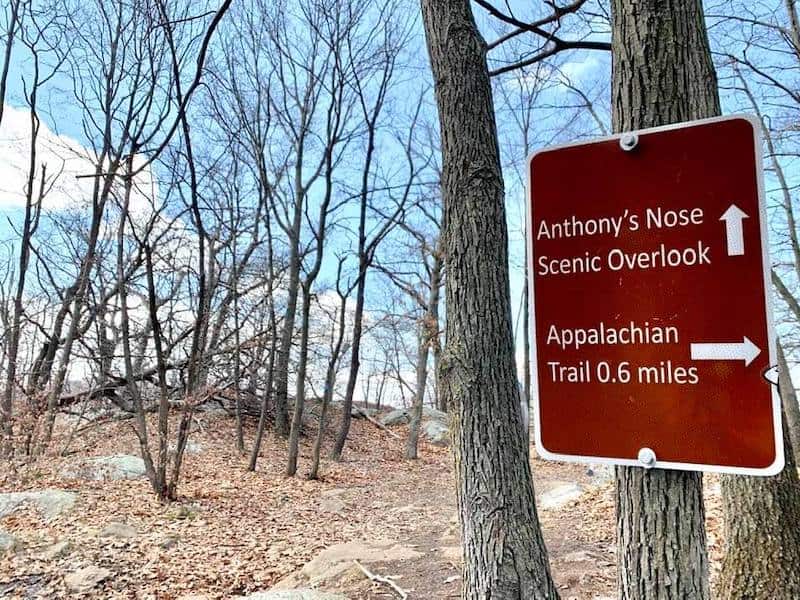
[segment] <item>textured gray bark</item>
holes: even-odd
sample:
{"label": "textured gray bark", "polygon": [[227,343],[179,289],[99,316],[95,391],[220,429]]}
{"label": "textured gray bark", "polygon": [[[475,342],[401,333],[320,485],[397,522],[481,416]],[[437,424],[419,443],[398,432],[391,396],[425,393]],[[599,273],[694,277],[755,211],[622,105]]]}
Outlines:
{"label": "textured gray bark", "polygon": [[441,387],[451,412],[458,504],[464,550],[463,599],[537,600],[558,598],[551,576],[535,507],[532,480],[524,442],[519,430],[519,396],[514,362],[508,274],[508,255],[503,186],[490,82],[486,62],[486,44],[477,29],[467,0],[421,0],[424,26],[433,73],[440,120],[443,160],[442,185],[444,223],[442,236],[446,263],[446,344],[441,361]]}
{"label": "textured gray bark", "polygon": [[784,420],[783,424],[786,466],[778,476],[769,478],[749,477],[722,477],[722,483],[726,546],[718,592],[719,597],[752,600],[771,600],[777,598],[796,598],[800,597],[800,507],[800,486],[787,414],[793,405],[797,408],[797,400],[782,347],[778,345],[778,356],[780,369],[779,388],[784,406]]}
{"label": "textured gray bark", "polygon": [[[780,393],[783,404],[783,411],[785,423],[785,429],[788,433],[788,438],[793,449],[795,463],[797,463],[800,452],[800,406],[798,402],[797,394],[790,376],[779,378],[780,388]],[[782,345],[779,340],[777,344],[777,352],[779,372],[789,374],[790,368]]]}
{"label": "textured gray bark", "polygon": [[[614,129],[618,132],[713,116],[720,114],[716,75],[712,63],[700,0],[612,0],[612,37],[613,71],[612,102]],[[697,473],[629,468],[618,468],[616,476],[619,597],[623,600],[699,599],[709,597],[708,566],[705,538],[701,475]]]}
{"label": "textured gray bark", "polygon": [[[741,600],[768,600],[800,598],[800,485],[790,435],[784,418],[785,459],[787,465],[777,477],[757,477],[727,476],[722,478],[723,504],[725,519],[725,552],[717,593],[717,597]],[[787,371],[782,371],[780,387],[784,403],[789,402],[793,395],[786,393],[793,387]]]}

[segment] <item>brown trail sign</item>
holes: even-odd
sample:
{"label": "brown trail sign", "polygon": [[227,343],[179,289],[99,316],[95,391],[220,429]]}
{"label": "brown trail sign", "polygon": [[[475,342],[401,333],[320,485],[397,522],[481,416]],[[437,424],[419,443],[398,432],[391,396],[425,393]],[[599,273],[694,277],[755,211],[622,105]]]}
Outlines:
{"label": "brown trail sign", "polygon": [[783,465],[780,399],[763,374],[775,361],[775,343],[770,310],[767,245],[759,123],[747,116],[735,116],[638,131],[590,142],[545,149],[532,155],[528,164],[530,281],[533,292],[536,442],[539,453],[548,459],[760,475],[777,474]]}

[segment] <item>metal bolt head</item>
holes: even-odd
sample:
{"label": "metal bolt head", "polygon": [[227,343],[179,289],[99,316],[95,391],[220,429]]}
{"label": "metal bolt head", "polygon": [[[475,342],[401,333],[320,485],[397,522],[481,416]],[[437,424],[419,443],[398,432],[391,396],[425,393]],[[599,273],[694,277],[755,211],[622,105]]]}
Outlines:
{"label": "metal bolt head", "polygon": [[654,467],[656,462],[656,457],[655,452],[651,449],[646,447],[641,449],[638,454],[638,459],[644,468],[649,469]]}
{"label": "metal bolt head", "polygon": [[621,136],[619,142],[621,149],[625,151],[630,151],[634,149],[638,144],[638,136],[633,133],[626,133]]}

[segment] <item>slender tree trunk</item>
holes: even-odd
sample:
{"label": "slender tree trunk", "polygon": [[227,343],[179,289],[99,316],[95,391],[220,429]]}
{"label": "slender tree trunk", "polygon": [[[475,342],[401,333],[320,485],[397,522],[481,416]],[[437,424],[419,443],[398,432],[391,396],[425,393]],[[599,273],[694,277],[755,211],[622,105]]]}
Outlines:
{"label": "slender tree trunk", "polygon": [[437,409],[443,412],[447,412],[447,407],[442,395],[439,377],[439,371],[441,354],[440,315],[439,309],[442,280],[442,271],[444,263],[440,242],[438,239],[436,245],[434,252],[434,259],[431,277],[431,297],[430,301],[431,319],[431,324],[434,328],[430,342],[431,349],[433,354],[433,372],[434,382],[435,404]]}
{"label": "slender tree trunk", "polygon": [[[725,518],[725,552],[717,593],[717,597],[747,600],[771,600],[800,598],[800,487],[791,438],[784,417],[785,468],[778,476],[765,478],[761,477],[727,476],[722,479],[723,503]],[[793,388],[789,372],[782,370],[779,377],[781,394],[784,405],[796,400],[793,393],[787,393]]]}
{"label": "slender tree trunk", "polygon": [[[612,0],[613,112],[614,129],[618,132],[720,115],[716,78],[708,43],[701,0]],[[708,572],[701,473],[619,468],[616,475],[617,499],[617,533],[619,598],[623,600],[701,599],[709,597]]]}
{"label": "slender tree trunk", "polygon": [[238,296],[238,291],[235,291],[234,304],[234,323],[235,337],[234,368],[234,379],[236,430],[236,443],[238,452],[243,454],[245,450],[241,404],[240,382],[241,374],[241,347]]}
{"label": "slender tree trunk", "polygon": [[779,377],[780,388],[780,392],[783,404],[783,410],[788,432],[788,437],[794,450],[794,458],[796,464],[800,453],[800,407],[798,404],[797,394],[790,376],[790,368],[782,344],[778,340],[777,347],[777,352],[779,372],[787,375],[784,377]]}
{"label": "slender tree trunk", "polygon": [[275,359],[277,348],[277,330],[274,307],[271,304],[270,313],[271,326],[270,329],[272,338],[266,376],[265,388],[261,403],[259,420],[256,435],[250,457],[248,468],[249,471],[254,472],[255,470],[266,425],[268,405],[272,391],[274,376]]}
{"label": "slender tree trunk", "polygon": [[[28,172],[26,202],[20,242],[17,279],[10,327],[8,327],[7,369],[0,416],[3,432],[2,456],[10,456],[13,451],[13,430],[12,423],[14,398],[17,387],[17,366],[23,309],[24,294],[31,249],[31,238],[37,228],[46,184],[46,167],[43,165],[37,196],[34,192],[36,172],[37,146],[40,123],[37,111],[38,73],[38,60],[37,63],[37,78],[30,95],[30,107],[31,135],[29,168]],[[17,11],[16,4],[11,11]],[[4,95],[0,93],[0,103]],[[16,18],[12,12],[12,19]]]}
{"label": "slender tree trunk", "polygon": [[[338,313],[338,327],[335,341],[327,367],[323,400],[319,420],[319,427],[313,449],[311,466],[308,478],[313,480],[318,478],[321,450],[325,432],[327,412],[332,400],[336,378],[336,369],[344,340],[346,325],[346,295],[340,292],[340,307]],[[340,263],[338,279],[341,279],[341,265]]]}
{"label": "slender tree trunk", "polygon": [[451,412],[458,505],[464,550],[463,599],[535,600],[559,598],[550,572],[535,505],[532,478],[525,445],[519,430],[519,397],[514,360],[508,269],[508,244],[503,185],[491,88],[486,61],[486,44],[476,27],[468,0],[420,0],[439,113],[443,156],[442,191],[444,221],[442,236],[447,273],[446,298],[446,344],[441,363],[441,388]]}
{"label": "slender tree trunk", "polygon": [[352,416],[351,412],[354,393],[360,366],[360,348],[363,325],[363,312],[365,293],[366,271],[366,258],[362,255],[359,267],[359,280],[357,286],[356,299],[354,311],[354,318],[350,368],[342,410],[342,419],[331,456],[335,460],[341,460],[342,455],[349,431]]}
{"label": "slender tree trunk", "polygon": [[525,431],[525,436],[530,446],[530,421],[531,383],[530,338],[530,291],[528,277],[528,233],[526,228],[524,239],[525,247],[525,260],[523,288],[523,350],[524,354],[523,363],[523,385],[524,395],[523,402],[528,410],[524,414],[528,417],[522,420]]}
{"label": "slender tree trunk", "polygon": [[22,4],[22,0],[12,0],[8,5],[10,11],[8,24],[5,33],[5,39],[2,65],[0,68],[0,123],[2,123],[4,110],[8,76],[11,63],[12,50],[21,19],[19,13]]}
{"label": "slender tree trunk", "polygon": [[301,314],[301,336],[297,369],[295,374],[296,380],[296,387],[295,404],[292,416],[291,426],[288,444],[288,450],[287,465],[285,473],[288,476],[294,476],[297,470],[300,432],[302,425],[302,418],[304,409],[305,389],[308,349],[310,312],[311,295],[310,282],[306,282],[302,287],[303,304]]}
{"label": "slender tree trunk", "polygon": [[135,416],[135,423],[134,430],[138,438],[141,456],[145,466],[146,475],[156,495],[161,495],[162,486],[158,479],[149,445],[146,417],[141,394],[136,381],[131,349],[130,317],[128,306],[128,286],[124,279],[125,237],[125,226],[128,219],[128,214],[133,184],[130,174],[132,170],[134,153],[132,151],[126,159],[126,175],[124,181],[124,191],[123,202],[117,230],[117,276],[120,282],[119,293],[121,338],[127,390],[131,397]]}
{"label": "slender tree trunk", "polygon": [[414,402],[412,407],[410,423],[405,453],[406,459],[416,459],[418,455],[418,449],[419,433],[421,425],[426,384],[427,380],[429,347],[430,341],[428,319],[430,314],[426,312],[419,327],[419,341],[416,371],[416,386]]}
{"label": "slender tree trunk", "polygon": [[438,310],[440,291],[440,282],[442,263],[441,253],[438,242],[433,253],[433,262],[430,270],[429,291],[426,310],[420,325],[418,356],[416,372],[416,389],[405,453],[406,459],[416,459],[418,455],[418,444],[423,412],[424,400],[428,376],[428,360],[431,348],[438,336],[439,330]]}

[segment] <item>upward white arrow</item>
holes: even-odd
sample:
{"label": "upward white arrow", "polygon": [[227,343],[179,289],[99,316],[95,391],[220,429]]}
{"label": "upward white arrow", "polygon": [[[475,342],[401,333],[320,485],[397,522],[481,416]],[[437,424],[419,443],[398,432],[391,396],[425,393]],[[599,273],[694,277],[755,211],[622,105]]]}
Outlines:
{"label": "upward white arrow", "polygon": [[748,338],[744,335],[742,343],[692,343],[690,346],[692,360],[744,360],[745,366],[749,366],[756,357],[760,354],[761,350]]}
{"label": "upward white arrow", "polygon": [[729,256],[744,255],[743,219],[750,217],[733,203],[723,214],[719,220],[725,221],[727,240],[727,252]]}

